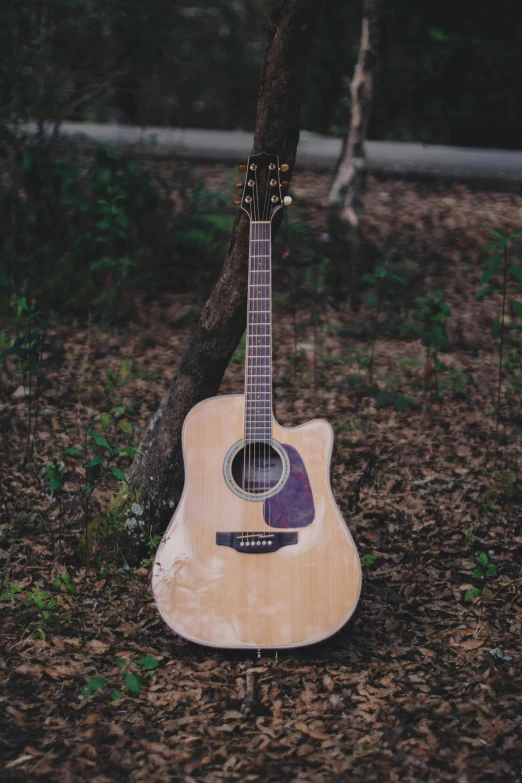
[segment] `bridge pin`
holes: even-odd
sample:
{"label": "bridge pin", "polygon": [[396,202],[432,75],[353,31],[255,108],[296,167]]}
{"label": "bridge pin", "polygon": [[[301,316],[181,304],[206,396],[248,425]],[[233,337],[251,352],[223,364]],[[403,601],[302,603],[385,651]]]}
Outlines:
{"label": "bridge pin", "polygon": [[272,540],[268,541],[268,545],[272,545],[272,541],[270,541]]}
{"label": "bridge pin", "polygon": [[263,540],[262,545],[266,545],[266,541],[264,541]]}
{"label": "bridge pin", "polygon": [[244,546],[244,542],[241,541],[240,544],[240,546]]}
{"label": "bridge pin", "polygon": [[260,546],[261,544],[261,542],[259,541],[257,541],[257,546]]}
{"label": "bridge pin", "polygon": [[250,546],[250,542],[247,541],[245,545],[248,546]]}

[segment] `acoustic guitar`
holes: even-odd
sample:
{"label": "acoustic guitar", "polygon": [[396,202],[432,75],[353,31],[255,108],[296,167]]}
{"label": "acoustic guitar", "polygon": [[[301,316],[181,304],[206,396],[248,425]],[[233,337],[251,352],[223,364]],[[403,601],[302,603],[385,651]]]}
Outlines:
{"label": "acoustic guitar", "polygon": [[288,170],[288,165],[279,166],[278,156],[262,153],[248,158],[241,207],[250,218],[248,301],[244,394],[218,396],[201,401],[187,414],[182,435],[185,481],[182,497],[158,549],[153,567],[152,584],[157,608],[170,629],[190,641],[221,648],[277,649],[298,647],[325,640],[345,624],[356,608],[361,588],[361,569],[356,547],[332,495],[329,476],[333,437],[332,427],[324,420],[315,420],[294,428],[279,426],[272,413],[271,220],[291,199],[283,196],[279,172]]}

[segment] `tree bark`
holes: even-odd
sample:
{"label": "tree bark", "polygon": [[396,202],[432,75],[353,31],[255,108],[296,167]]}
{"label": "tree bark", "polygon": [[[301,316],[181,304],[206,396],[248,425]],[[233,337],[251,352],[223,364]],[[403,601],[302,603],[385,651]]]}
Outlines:
{"label": "tree bark", "polygon": [[[246,325],[249,225],[249,220],[243,211],[238,211],[221,274],[206,304],[170,387],[150,423],[128,475],[128,486],[123,489],[112,507],[122,518],[135,503],[148,508],[158,529],[165,527],[180,496],[183,484],[183,464],[181,446],[182,425],[189,410],[198,402],[217,393],[224,373]],[[262,151],[278,154],[281,162],[287,163],[293,168],[299,136],[300,111],[309,45],[319,17],[322,0],[275,0],[268,27],[268,39],[262,69],[253,150],[254,154]]]}
{"label": "tree bark", "polygon": [[364,197],[366,186],[366,159],[364,146],[366,141],[373,100],[375,74],[378,66],[382,16],[382,0],[363,0],[361,41],[358,59],[351,86],[351,116],[328,200],[330,231],[333,241],[344,254],[349,250],[351,261],[348,282],[352,294],[360,256],[360,225],[364,210]]}

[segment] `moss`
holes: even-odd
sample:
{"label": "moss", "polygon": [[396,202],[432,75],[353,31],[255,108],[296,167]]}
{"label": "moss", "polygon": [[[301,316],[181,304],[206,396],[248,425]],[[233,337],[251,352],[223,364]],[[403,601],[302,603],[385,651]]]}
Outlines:
{"label": "moss", "polygon": [[[82,539],[81,545],[86,559],[101,558],[105,561],[123,561],[129,563],[135,562],[146,553],[149,512],[141,491],[132,488],[127,484],[123,484],[117,495],[106,510],[99,512],[88,525]],[[138,514],[135,509],[140,509]]]}

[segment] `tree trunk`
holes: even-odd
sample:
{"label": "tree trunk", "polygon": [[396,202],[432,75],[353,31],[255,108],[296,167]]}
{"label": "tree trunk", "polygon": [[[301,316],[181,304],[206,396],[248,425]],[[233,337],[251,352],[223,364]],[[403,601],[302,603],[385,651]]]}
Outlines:
{"label": "tree trunk", "polygon": [[363,0],[361,41],[358,60],[351,86],[351,118],[343,144],[343,148],[337,166],[336,175],[328,197],[330,232],[337,249],[345,256],[349,253],[351,267],[348,273],[348,284],[353,296],[360,255],[360,226],[364,208],[364,196],[366,185],[366,159],[364,145],[366,140],[374,92],[374,81],[379,59],[382,12],[382,0]]}
{"label": "tree trunk", "polygon": [[[249,220],[243,211],[238,211],[222,272],[206,304],[170,387],[150,423],[128,475],[128,482],[114,502],[111,510],[120,520],[132,515],[132,506],[147,507],[157,528],[164,529],[181,494],[183,483],[183,464],[181,446],[182,425],[187,414],[196,403],[217,393],[226,368],[246,326],[249,226]],[[293,168],[299,136],[300,111],[309,45],[319,17],[322,0],[275,0],[267,30],[269,38],[266,48],[262,70],[255,132],[252,152],[277,153],[282,163],[288,163]]]}

